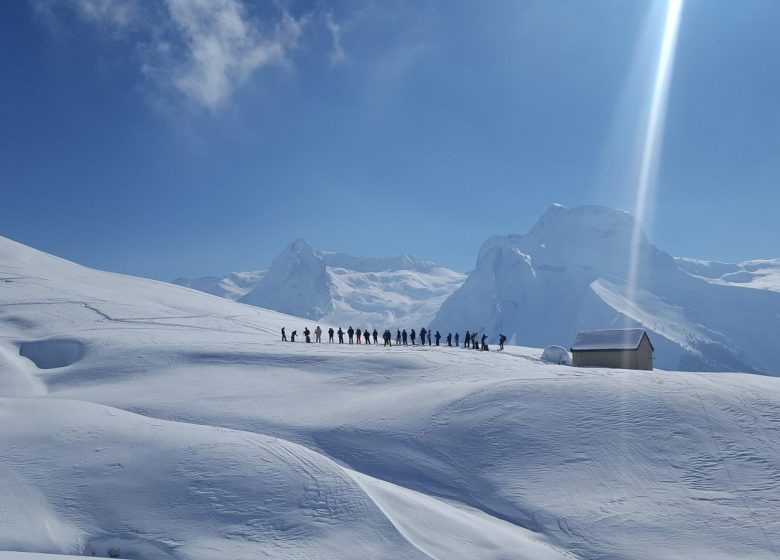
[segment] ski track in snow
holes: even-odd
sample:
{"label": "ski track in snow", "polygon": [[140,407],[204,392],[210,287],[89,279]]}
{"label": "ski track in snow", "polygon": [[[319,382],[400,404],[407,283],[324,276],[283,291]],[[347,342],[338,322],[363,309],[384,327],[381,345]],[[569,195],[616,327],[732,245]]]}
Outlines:
{"label": "ski track in snow", "polygon": [[750,375],[581,369],[542,363],[539,350],[515,347],[485,353],[459,348],[278,343],[280,326],[300,330],[309,322],[160,283],[89,270],[0,239],[0,384],[0,551],[3,560],[53,560],[67,554],[108,556],[111,548],[128,558],[400,558],[549,559],[778,558],[780,511],[780,379]]}

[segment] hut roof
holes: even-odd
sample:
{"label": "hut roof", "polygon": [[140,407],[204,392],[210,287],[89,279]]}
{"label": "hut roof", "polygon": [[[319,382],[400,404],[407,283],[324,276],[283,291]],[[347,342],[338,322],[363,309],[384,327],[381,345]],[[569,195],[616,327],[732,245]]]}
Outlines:
{"label": "hut roof", "polygon": [[[638,328],[634,329],[618,329],[580,332],[571,348],[571,351],[593,351],[616,350],[634,350],[638,349],[643,337],[647,336],[645,329]],[[651,349],[654,349],[650,342]]]}

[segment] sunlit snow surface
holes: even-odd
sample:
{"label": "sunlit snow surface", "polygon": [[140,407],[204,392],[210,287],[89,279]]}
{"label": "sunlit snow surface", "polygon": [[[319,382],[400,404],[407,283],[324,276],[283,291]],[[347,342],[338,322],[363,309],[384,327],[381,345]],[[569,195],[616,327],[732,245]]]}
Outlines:
{"label": "sunlit snow surface", "polygon": [[708,374],[581,369],[541,363],[539,350],[511,347],[501,353],[458,349],[280,344],[279,327],[302,330],[307,322],[175,286],[89,270],[0,238],[0,551],[3,560],[55,560],[61,554],[108,556],[110,548],[125,558],[440,558],[647,558],[777,558],[780,545],[780,379],[743,374]]}

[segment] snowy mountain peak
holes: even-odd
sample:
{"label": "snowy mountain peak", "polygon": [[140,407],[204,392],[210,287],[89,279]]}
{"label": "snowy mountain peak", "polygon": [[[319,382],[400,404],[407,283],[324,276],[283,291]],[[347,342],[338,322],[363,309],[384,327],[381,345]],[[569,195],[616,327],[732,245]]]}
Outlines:
{"label": "snowy mountain peak", "polygon": [[321,256],[304,239],[297,239],[288,245],[274,260],[272,265],[254,289],[241,298],[241,302],[257,306],[276,310],[288,314],[311,319],[318,319],[327,314],[333,309],[330,278],[327,273],[325,264]]}
{"label": "snowy mountain peak", "polygon": [[[554,204],[544,213],[530,231],[529,235],[542,239],[551,239],[561,237],[567,237],[576,232],[580,236],[585,235],[589,237],[611,237],[620,238],[630,241],[631,237],[636,226],[636,218],[628,212],[598,205],[585,205],[572,208],[568,208],[559,204]],[[641,243],[646,244],[647,239],[643,231],[641,237]]]}
{"label": "snowy mountain peak", "polygon": [[771,338],[780,336],[780,300],[773,290],[780,284],[777,261],[760,261],[735,265],[721,265],[674,258],[650,244],[642,232],[638,254],[638,275],[628,281],[632,239],[637,222],[629,213],[599,206],[566,207],[553,204],[526,235],[491,236],[481,247],[476,267],[462,287],[443,304],[432,325],[439,328],[506,334],[512,342],[529,346],[570,345],[578,331],[633,327],[647,328],[657,352],[656,363],[661,368],[715,370],[774,372]]}
{"label": "snowy mountain peak", "polygon": [[305,240],[302,238],[298,238],[288,244],[276,258],[276,261],[284,261],[290,259],[299,259],[310,260],[313,258],[319,258],[318,252]]}

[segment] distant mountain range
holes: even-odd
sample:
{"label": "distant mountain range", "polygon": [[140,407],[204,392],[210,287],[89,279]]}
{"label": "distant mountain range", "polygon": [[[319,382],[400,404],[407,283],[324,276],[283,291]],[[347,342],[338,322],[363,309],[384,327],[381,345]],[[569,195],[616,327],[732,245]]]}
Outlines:
{"label": "distant mountain range", "polygon": [[565,207],[553,204],[526,235],[493,236],[483,244],[474,269],[468,276],[415,257],[361,258],[315,250],[303,240],[295,240],[278,255],[270,269],[195,279],[177,279],[175,283],[241,302],[329,324],[382,328],[431,326],[443,333],[470,330],[488,334],[494,341],[501,332],[514,344],[539,347],[556,344],[568,347],[580,330],[642,326],[649,331],[656,350],[656,366],[666,369],[742,371],[780,374],[773,347],[780,338],[780,259],[731,264],[673,257],[651,244],[642,233],[639,250],[639,274],[633,291],[627,281],[634,218],[627,212],[599,206]]}
{"label": "distant mountain range", "polygon": [[366,258],[316,250],[303,240],[298,239],[289,244],[274,260],[270,269],[251,272],[235,272],[222,277],[207,277],[194,279],[178,278],[174,283],[237,301],[329,324],[360,327],[419,327],[428,325],[445,299],[464,283],[465,275],[413,256],[381,258]]}

